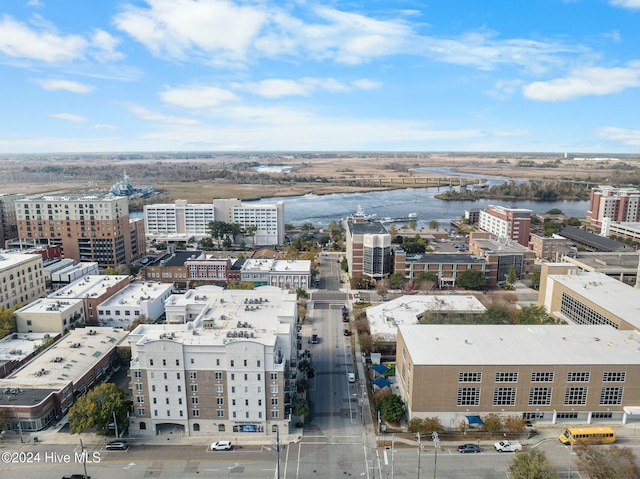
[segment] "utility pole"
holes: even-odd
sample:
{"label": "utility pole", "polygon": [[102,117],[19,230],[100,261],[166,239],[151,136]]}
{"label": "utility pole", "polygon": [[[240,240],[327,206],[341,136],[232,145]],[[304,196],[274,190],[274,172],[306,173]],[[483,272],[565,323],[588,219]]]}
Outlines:
{"label": "utility pole", "polygon": [[276,475],[276,479],[280,479],[280,453],[279,432],[279,428],[277,428],[276,431],[276,448],[277,454]]}
{"label": "utility pole", "polygon": [[391,458],[392,459],[391,464],[391,478],[394,479],[394,470],[395,450],[395,433],[392,437],[392,441]]}
{"label": "utility pole", "polygon": [[568,475],[568,479],[571,479],[572,457],[573,451],[573,447],[574,439],[572,435],[572,434],[569,435],[570,443],[570,455],[569,462]]}
{"label": "utility pole", "polygon": [[419,432],[417,433],[418,445],[418,460],[417,479],[421,478],[420,477],[420,460],[421,454],[420,456],[422,446],[421,439],[421,433]]}
{"label": "utility pole", "polygon": [[119,437],[118,427],[117,422],[115,410],[113,411],[112,411],[114,423],[115,431],[115,436],[117,440]]}
{"label": "utility pole", "polygon": [[432,434],[432,438],[434,443],[434,450],[435,454],[434,459],[434,476],[433,474],[434,479],[436,479],[437,463],[437,454],[439,446],[439,440],[438,433],[434,431]]}
{"label": "utility pole", "polygon": [[89,477],[87,473],[86,462],[86,453],[83,444],[82,439],[80,439],[81,452],[83,460],[84,478],[85,479],[86,479]]}

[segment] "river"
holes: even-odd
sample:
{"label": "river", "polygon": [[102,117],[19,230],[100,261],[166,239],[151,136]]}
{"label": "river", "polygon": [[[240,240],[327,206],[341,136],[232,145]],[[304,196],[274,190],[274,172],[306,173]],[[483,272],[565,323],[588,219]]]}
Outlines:
{"label": "river", "polygon": [[[556,207],[568,216],[584,218],[590,201],[519,201],[506,203],[500,200],[483,199],[475,201],[447,201],[436,199],[435,195],[447,190],[448,187],[412,188],[361,193],[341,193],[325,195],[308,194],[303,196],[262,198],[258,203],[272,203],[283,200],[285,212],[285,222],[291,224],[311,223],[318,227],[323,227],[333,220],[337,221],[355,213],[358,206],[362,207],[366,215],[375,214],[379,217],[404,216],[415,212],[419,219],[418,226],[427,226],[430,221],[434,220],[443,225],[464,215],[465,210],[476,208],[482,209],[491,204],[530,209],[535,213],[543,213]],[[509,177],[484,175],[475,175],[453,172],[447,167],[418,169],[418,171],[436,172],[443,175],[471,176],[487,180],[489,186],[507,181]],[[515,180],[520,182],[525,180]]]}

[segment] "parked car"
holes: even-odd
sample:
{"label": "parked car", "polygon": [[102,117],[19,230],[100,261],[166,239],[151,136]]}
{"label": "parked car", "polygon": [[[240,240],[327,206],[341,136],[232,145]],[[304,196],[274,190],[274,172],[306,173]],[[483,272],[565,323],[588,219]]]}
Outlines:
{"label": "parked car", "polygon": [[231,441],[219,441],[212,443],[210,447],[210,450],[215,451],[231,450],[233,447]]}
{"label": "parked car", "polygon": [[90,476],[86,476],[83,474],[70,474],[72,475],[67,475],[62,477],[62,479],[90,479]]}
{"label": "parked car", "polygon": [[350,372],[349,374],[348,372],[348,382],[351,383],[355,383],[356,381],[355,374]]}
{"label": "parked car", "polygon": [[499,452],[515,452],[522,451],[522,446],[519,442],[507,441],[500,441],[495,443],[494,444],[494,448]]}
{"label": "parked car", "polygon": [[318,344],[319,340],[318,335],[316,334],[312,334],[311,340],[311,344]]}
{"label": "parked car", "polygon": [[461,453],[481,453],[482,451],[480,447],[478,445],[474,444],[465,444],[458,447],[458,451]]}
{"label": "parked car", "polygon": [[343,332],[344,336],[349,336],[351,335],[351,331],[348,329],[344,329]]}
{"label": "parked car", "polygon": [[123,440],[118,440],[120,441],[113,441],[106,444],[105,448],[108,450],[119,450],[123,451],[128,449],[130,447],[128,443],[127,442]]}

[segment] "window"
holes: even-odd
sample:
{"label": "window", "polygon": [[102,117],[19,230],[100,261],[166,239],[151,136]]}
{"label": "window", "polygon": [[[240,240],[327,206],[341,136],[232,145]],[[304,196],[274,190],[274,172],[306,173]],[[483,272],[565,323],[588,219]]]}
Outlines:
{"label": "window", "polygon": [[234,360],[230,360],[230,367],[234,367]]}
{"label": "window", "polygon": [[516,392],[516,388],[494,388],[493,405],[496,406],[511,406],[515,405]]}
{"label": "window", "polygon": [[153,404],[157,404],[157,399],[155,396],[152,400]]}
{"label": "window", "polygon": [[457,406],[475,406],[479,405],[480,393],[480,388],[470,387],[464,388],[458,388],[457,399]]}
{"label": "window", "polygon": [[166,398],[165,398],[167,406],[169,403],[170,405],[170,401],[168,397]]}
{"label": "window", "polygon": [[219,405],[224,405],[224,398],[220,397],[219,397],[217,398],[216,399],[216,404]]}
{"label": "window", "polygon": [[176,373],[176,377],[179,381],[181,378],[181,373],[177,372],[179,373]]}
{"label": "window", "polygon": [[549,405],[551,400],[551,394],[552,388],[548,387],[534,387],[530,389],[529,400],[528,405]]}
{"label": "window", "polygon": [[176,366],[179,366],[180,364],[180,363],[179,359],[176,359],[175,362],[176,362]]}
{"label": "window", "polygon": [[142,396],[137,396],[136,401],[137,399],[137,403],[144,403],[144,397]]}
{"label": "window", "polygon": [[193,425],[193,429],[195,433],[196,432],[200,431],[200,425],[198,423],[194,423]]}
{"label": "window", "polygon": [[139,384],[135,384],[135,387],[136,391],[142,391],[143,389],[143,385],[138,383]]}
{"label": "window", "polygon": [[609,372],[605,371],[603,375],[603,382],[625,382],[626,378],[626,372]]}
{"label": "window", "polygon": [[217,380],[221,380],[222,378],[222,373],[220,372],[216,372],[215,375],[215,379]]}
{"label": "window", "polygon": [[518,380],[518,372],[496,372],[495,377],[495,382],[517,382]]}
{"label": "window", "polygon": [[138,410],[137,411],[139,416],[144,416],[145,414],[145,409],[143,408],[138,408]]}
{"label": "window", "polygon": [[137,378],[141,378],[142,376],[142,372],[140,370],[136,370],[134,373],[134,377]]}
{"label": "window", "polygon": [[232,381],[235,380],[235,374],[233,373],[231,373],[230,378]]}
{"label": "window", "polygon": [[247,381],[248,379],[248,374],[245,373],[244,376],[244,380]]}
{"label": "window", "polygon": [[168,385],[165,385],[164,388],[165,392],[168,392],[169,388],[168,390]]}
{"label": "window", "polygon": [[482,373],[480,372],[460,372],[458,382],[482,382]]}
{"label": "window", "polygon": [[165,371],[165,373],[163,373],[163,377],[165,380],[168,379],[168,375]]}
{"label": "window", "polygon": [[278,386],[276,385],[271,385],[270,388],[270,392],[273,394],[278,393]]}
{"label": "window", "polygon": [[180,392],[181,392],[181,385],[178,385],[177,387],[177,391]]}
{"label": "window", "polygon": [[197,409],[193,409],[192,412],[192,416],[195,417],[199,417],[200,415],[200,411]]}
{"label": "window", "polygon": [[163,359],[162,361],[162,365],[165,366],[166,366],[166,359]]}
{"label": "window", "polygon": [[590,372],[568,372],[567,379],[568,382],[589,382],[590,378]]}
{"label": "window", "polygon": [[273,406],[277,406],[278,404],[278,398],[271,398],[271,405]]}
{"label": "window", "polygon": [[257,360],[257,367],[261,367],[261,361],[259,360]]}
{"label": "window", "polygon": [[559,419],[577,419],[578,417],[578,413],[576,412],[557,412],[556,417]]}
{"label": "window", "polygon": [[564,405],[586,405],[588,388],[584,387],[567,387],[565,393]]}
{"label": "window", "polygon": [[[217,417],[224,417],[224,410],[222,409],[218,410],[217,411]],[[235,411],[234,414],[235,416]]]}
{"label": "window", "polygon": [[218,358],[216,358],[216,366],[220,366],[220,359]]}
{"label": "window", "polygon": [[595,419],[610,419],[613,417],[613,413],[608,411],[606,412],[593,412],[592,414],[592,418]]}
{"label": "window", "polygon": [[261,379],[261,375],[259,372],[257,375],[257,380],[260,381]]}
{"label": "window", "polygon": [[531,382],[553,382],[554,380],[554,373],[552,372],[533,372],[531,375]]}
{"label": "window", "polygon": [[271,413],[271,418],[274,419],[278,418],[279,416],[279,411],[277,410],[272,410]]}
{"label": "window", "polygon": [[153,359],[149,359],[149,365],[152,366],[154,365],[154,363]]}
{"label": "window", "polygon": [[198,390],[198,385],[196,384],[191,384],[190,387],[191,392],[197,392]]}
{"label": "window", "polygon": [[243,364],[246,368],[247,364],[247,360],[245,360],[247,359],[243,360]]}
{"label": "window", "polygon": [[220,394],[224,392],[224,386],[222,385],[216,385],[216,393]]}
{"label": "window", "polygon": [[197,377],[197,372],[193,371],[189,373],[190,375],[190,379],[196,379]]}
{"label": "window", "polygon": [[278,378],[278,373],[270,373],[270,379],[273,380],[277,380]]}
{"label": "window", "polygon": [[155,392],[156,390],[156,385],[152,385],[151,388],[152,388],[152,392]]}
{"label": "window", "polygon": [[198,404],[199,402],[198,397],[192,397],[191,399],[191,403],[194,404]]}
{"label": "window", "polygon": [[622,387],[604,387],[601,389],[600,400],[600,405],[618,405],[622,404],[623,390],[625,389]]}

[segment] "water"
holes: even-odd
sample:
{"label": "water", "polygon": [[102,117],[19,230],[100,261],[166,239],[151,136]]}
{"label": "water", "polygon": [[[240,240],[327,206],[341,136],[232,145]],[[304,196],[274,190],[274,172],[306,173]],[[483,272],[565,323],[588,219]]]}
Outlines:
{"label": "water", "polygon": [[[380,217],[405,216],[411,213],[417,213],[419,219],[418,226],[427,226],[430,221],[434,220],[443,225],[464,215],[465,210],[476,208],[483,209],[490,204],[530,209],[535,213],[544,213],[549,210],[555,208],[572,217],[584,218],[590,201],[518,201],[506,203],[500,200],[483,199],[475,201],[447,201],[436,199],[435,195],[448,190],[448,187],[412,188],[361,193],[340,193],[325,195],[308,194],[303,196],[262,198],[258,203],[272,203],[278,201],[284,201],[285,223],[298,224],[309,222],[318,227],[326,226],[332,220],[337,221],[355,213],[358,206],[362,207],[366,215],[376,214]],[[476,175],[453,172],[447,167],[418,169],[418,171],[436,172],[442,175],[470,176],[487,180],[489,186],[507,181],[507,176]],[[516,179],[516,183],[528,181]]]}

